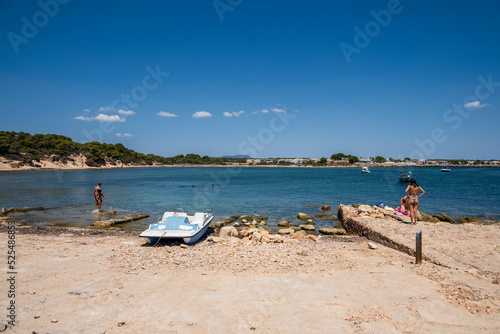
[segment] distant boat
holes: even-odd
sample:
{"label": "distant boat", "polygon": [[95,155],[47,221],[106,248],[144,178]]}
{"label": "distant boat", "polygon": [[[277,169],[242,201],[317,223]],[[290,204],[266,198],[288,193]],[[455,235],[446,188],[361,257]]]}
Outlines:
{"label": "distant boat", "polygon": [[369,167],[362,167],[361,172],[362,173],[371,173],[371,171],[367,168]]}
{"label": "distant boat", "polygon": [[155,224],[150,224],[149,228],[141,233],[139,237],[147,237],[152,244],[162,239],[183,239],[184,243],[191,244],[200,239],[206,232],[210,224],[214,217],[211,212],[198,212],[191,216],[189,216],[181,208],[173,211],[165,212],[159,222]]}
{"label": "distant boat", "polygon": [[411,171],[400,171],[399,178],[399,182],[404,183],[406,182],[410,182],[412,175]]}
{"label": "distant boat", "polygon": [[451,172],[451,168],[450,168],[447,166],[444,167],[440,169],[442,170],[440,171],[445,172]]}

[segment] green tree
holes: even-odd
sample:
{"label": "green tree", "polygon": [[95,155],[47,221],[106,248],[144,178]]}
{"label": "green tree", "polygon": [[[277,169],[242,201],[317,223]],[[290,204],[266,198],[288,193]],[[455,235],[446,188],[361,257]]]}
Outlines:
{"label": "green tree", "polygon": [[382,163],[386,162],[386,159],[384,157],[380,156],[376,156],[374,160],[377,163]]}

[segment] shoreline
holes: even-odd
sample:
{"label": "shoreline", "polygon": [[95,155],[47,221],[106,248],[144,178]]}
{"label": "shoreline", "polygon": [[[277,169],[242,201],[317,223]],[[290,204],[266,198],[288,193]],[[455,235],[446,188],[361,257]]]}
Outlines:
{"label": "shoreline", "polygon": [[[336,166],[323,166],[289,165],[239,165],[235,164],[229,165],[217,165],[213,164],[207,165],[179,164],[174,165],[128,165],[118,166],[82,167],[36,167],[26,166],[18,168],[13,167],[7,168],[4,166],[0,166],[0,172],[21,171],[48,171],[71,170],[97,170],[135,168],[215,168],[219,167],[228,168],[308,168],[320,169],[329,168],[360,168],[368,165]],[[419,168],[442,168],[442,166],[423,165],[409,166],[373,166],[369,165],[367,166],[372,169],[385,168],[396,168],[400,169]],[[486,166],[482,165],[474,166],[456,166],[452,165],[451,168],[500,168],[500,166]]]}

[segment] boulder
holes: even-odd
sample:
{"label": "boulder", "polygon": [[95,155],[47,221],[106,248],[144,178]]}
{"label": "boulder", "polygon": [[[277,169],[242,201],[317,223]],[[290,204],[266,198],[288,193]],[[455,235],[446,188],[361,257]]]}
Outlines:
{"label": "boulder", "polygon": [[369,213],[374,211],[376,210],[371,207],[372,206],[366,205],[361,205],[358,207],[358,211],[361,212],[365,212]]}
{"label": "boulder", "polygon": [[264,220],[260,221],[260,223],[261,226],[266,226],[267,224],[268,223]]}
{"label": "boulder", "polygon": [[226,226],[220,229],[219,236],[223,238],[233,237],[237,237],[239,233],[238,234],[238,230],[235,227],[231,226]]}
{"label": "boulder", "polygon": [[281,227],[288,227],[290,226],[290,222],[283,220],[282,220],[278,222],[278,226]]}
{"label": "boulder", "polygon": [[319,233],[327,235],[342,235],[346,234],[346,231],[342,228],[328,228],[324,227],[319,229]]}
{"label": "boulder", "polygon": [[294,230],[295,232],[300,231],[302,230],[300,226],[291,225],[290,228]]}
{"label": "boulder", "polygon": [[238,237],[242,239],[249,236],[249,229],[247,228],[246,228],[242,229],[242,230],[238,232]]}
{"label": "boulder", "polygon": [[261,242],[263,237],[261,233],[257,231],[255,231],[255,232],[251,234],[250,239],[250,241]]}
{"label": "boulder", "polygon": [[323,211],[329,211],[331,210],[331,206],[324,204],[323,204],[321,208]]}
{"label": "boulder", "polygon": [[283,229],[279,229],[278,232],[280,234],[290,234],[294,232],[295,231],[291,228],[287,228]]}
{"label": "boulder", "polygon": [[315,229],[314,225],[306,224],[301,224],[303,225],[299,225],[302,230],[310,231],[314,231]]}
{"label": "boulder", "polygon": [[297,214],[297,218],[300,220],[306,220],[306,221],[311,219],[311,220],[315,218],[307,214],[303,213],[298,212],[300,213]]}
{"label": "boulder", "polygon": [[241,220],[246,219],[244,220],[250,221],[254,220],[254,217],[250,215],[244,215],[240,217]]}
{"label": "boulder", "polygon": [[310,219],[306,221],[306,224],[309,225],[314,225],[315,224],[313,220]]}
{"label": "boulder", "polygon": [[316,242],[318,239],[318,237],[310,234],[306,236],[306,239]]}

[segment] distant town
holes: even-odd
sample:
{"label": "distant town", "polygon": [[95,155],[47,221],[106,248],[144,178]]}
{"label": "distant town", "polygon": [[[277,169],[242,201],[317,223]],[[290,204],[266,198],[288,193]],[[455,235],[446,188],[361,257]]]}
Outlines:
{"label": "distant town", "polygon": [[401,159],[384,158],[380,156],[364,158],[358,158],[354,156],[345,155],[340,157],[341,153],[328,158],[323,157],[319,159],[309,158],[262,158],[254,159],[250,158],[246,159],[246,165],[291,165],[314,166],[378,166],[382,167],[401,166],[473,166],[500,166],[500,160],[475,160],[453,159],[423,159],[413,160],[409,158]]}

